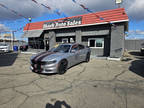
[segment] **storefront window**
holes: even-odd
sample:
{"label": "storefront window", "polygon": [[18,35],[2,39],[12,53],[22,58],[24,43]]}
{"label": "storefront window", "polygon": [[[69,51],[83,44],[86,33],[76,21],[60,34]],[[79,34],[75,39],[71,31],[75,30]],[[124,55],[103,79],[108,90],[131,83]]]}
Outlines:
{"label": "storefront window", "polygon": [[74,43],[74,39],[72,38],[70,38],[70,43]]}
{"label": "storefront window", "polygon": [[63,38],[62,41],[62,43],[68,43],[68,38]]}
{"label": "storefront window", "polygon": [[28,38],[28,43],[30,48],[39,49],[44,49],[44,43],[43,38],[39,37],[41,38]]}
{"label": "storefront window", "polygon": [[95,47],[95,39],[91,39],[93,40],[90,40],[90,45],[88,46],[92,47]]}
{"label": "storefront window", "polygon": [[98,47],[102,48],[103,46],[103,39],[96,39],[96,47]]}
{"label": "storefront window", "polygon": [[103,48],[104,46],[104,39],[102,38],[92,38],[88,39],[88,46],[92,48]]}
{"label": "storefront window", "polygon": [[67,36],[65,37],[56,37],[56,42],[61,43],[74,43],[75,41],[75,36]]}

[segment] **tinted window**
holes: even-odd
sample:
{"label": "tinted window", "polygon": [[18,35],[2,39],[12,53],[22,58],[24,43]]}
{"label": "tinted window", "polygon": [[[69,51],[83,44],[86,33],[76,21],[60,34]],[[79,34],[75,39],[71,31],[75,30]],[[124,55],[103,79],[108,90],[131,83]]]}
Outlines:
{"label": "tinted window", "polygon": [[73,45],[72,48],[72,50],[78,50],[79,49],[78,45]]}
{"label": "tinted window", "polygon": [[97,39],[96,42],[96,47],[103,47],[103,39]]}
{"label": "tinted window", "polygon": [[103,48],[104,46],[104,38],[95,38],[93,39],[89,39],[89,47],[98,48]]}
{"label": "tinted window", "polygon": [[95,40],[90,40],[90,47],[95,47]]}
{"label": "tinted window", "polygon": [[79,50],[81,50],[85,48],[83,45],[79,45]]}
{"label": "tinted window", "polygon": [[66,52],[64,53],[69,52],[71,45],[60,45],[52,51],[57,52]]}

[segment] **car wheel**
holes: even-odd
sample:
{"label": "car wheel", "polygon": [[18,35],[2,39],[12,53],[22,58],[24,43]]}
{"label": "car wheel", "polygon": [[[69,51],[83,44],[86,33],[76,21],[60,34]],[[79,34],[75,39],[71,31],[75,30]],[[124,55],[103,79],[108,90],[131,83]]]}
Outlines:
{"label": "car wheel", "polygon": [[90,61],[90,53],[87,53],[87,55],[85,61],[88,62]]}
{"label": "car wheel", "polygon": [[59,64],[58,72],[59,74],[63,74],[67,71],[67,67],[68,63],[66,60],[62,60]]}

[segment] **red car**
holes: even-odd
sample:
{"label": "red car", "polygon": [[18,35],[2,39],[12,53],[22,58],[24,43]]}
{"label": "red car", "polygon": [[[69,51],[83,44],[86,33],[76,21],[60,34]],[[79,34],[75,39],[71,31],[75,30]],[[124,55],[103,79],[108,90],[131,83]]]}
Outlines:
{"label": "red car", "polygon": [[27,51],[28,49],[28,45],[22,45],[21,47],[20,45],[20,50],[23,51]]}

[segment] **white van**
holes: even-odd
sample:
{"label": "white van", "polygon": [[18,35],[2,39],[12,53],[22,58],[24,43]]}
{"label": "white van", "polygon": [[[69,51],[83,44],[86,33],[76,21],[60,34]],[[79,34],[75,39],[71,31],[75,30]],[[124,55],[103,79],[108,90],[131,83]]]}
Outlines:
{"label": "white van", "polygon": [[10,46],[6,44],[0,43],[0,52],[9,52],[10,50]]}

